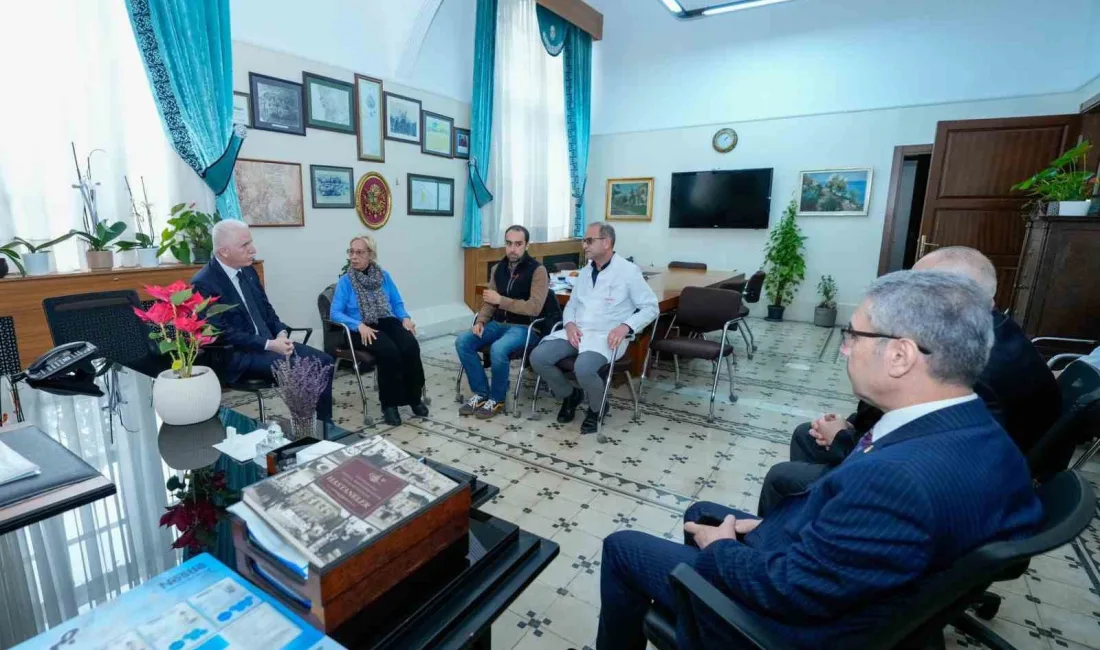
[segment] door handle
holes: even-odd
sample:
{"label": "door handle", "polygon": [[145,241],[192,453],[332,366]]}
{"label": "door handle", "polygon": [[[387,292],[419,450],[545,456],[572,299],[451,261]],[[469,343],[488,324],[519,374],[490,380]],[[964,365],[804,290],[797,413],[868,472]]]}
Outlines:
{"label": "door handle", "polygon": [[921,235],[919,239],[918,248],[916,258],[919,259],[925,256],[927,249],[940,247],[940,245],[928,241],[926,235]]}

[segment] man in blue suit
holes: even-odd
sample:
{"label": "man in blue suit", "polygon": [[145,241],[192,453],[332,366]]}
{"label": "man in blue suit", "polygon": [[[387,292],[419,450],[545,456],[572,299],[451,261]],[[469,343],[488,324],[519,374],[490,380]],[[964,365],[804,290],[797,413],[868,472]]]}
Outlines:
{"label": "man in blue suit", "polygon": [[[278,317],[270,303],[256,271],[252,266],[256,253],[248,225],[240,221],[226,220],[215,224],[212,233],[214,254],[210,262],[192,278],[192,285],[203,296],[218,296],[222,304],[238,304],[239,308],[226,311],[209,319],[222,332],[217,342],[232,346],[224,367],[217,369],[225,381],[230,382],[249,377],[272,378],[272,363],[293,354],[317,357],[327,364],[334,363],[331,356],[303,344],[296,344],[290,340],[287,326]],[[328,422],[332,421],[332,374],[317,404],[317,419]]]}
{"label": "man in blue suit", "polygon": [[[1039,526],[1043,516],[1022,454],[971,388],[986,364],[993,339],[992,320],[980,288],[969,277],[937,271],[910,271],[890,274],[873,283],[844,333],[843,350],[854,394],[886,413],[839,466],[805,491],[783,500],[763,519],[711,503],[696,503],[685,513],[687,543],[682,545],[634,531],[620,531],[604,539],[598,650],[644,649],[642,620],[651,601],[675,609],[667,575],[680,563],[687,563],[722,592],[757,613],[765,624],[799,648],[860,648],[860,638],[909,605],[925,577],[944,568],[983,543],[1024,536]],[[707,647],[738,647],[707,621]]]}

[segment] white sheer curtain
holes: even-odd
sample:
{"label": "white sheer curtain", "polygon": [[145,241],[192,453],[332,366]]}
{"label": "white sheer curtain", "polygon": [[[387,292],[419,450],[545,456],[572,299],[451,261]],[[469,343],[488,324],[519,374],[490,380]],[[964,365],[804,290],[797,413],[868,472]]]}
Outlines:
{"label": "white sheer curtain", "polygon": [[554,241],[569,238],[571,229],[571,203],[567,139],[566,132],[562,58],[548,55],[540,39],[535,0],[500,0],[498,10],[491,160],[487,185],[495,198],[483,212],[485,222],[482,229],[486,243],[502,247],[504,229],[513,224],[523,225],[530,229],[532,241]]}
{"label": "white sheer curtain", "polygon": [[[44,241],[82,226],[82,202],[72,186],[76,178],[70,142],[74,143],[82,169],[91,150],[103,149],[92,156],[92,178],[100,183],[97,202],[101,219],[126,221],[130,226],[123,239],[133,238],[130,204],[123,177],[128,176],[141,202],[140,177],[144,177],[157,231],[163,228],[171,204],[187,199],[211,203],[196,175],[178,158],[164,134],[133,35],[123,0],[39,0],[0,7],[0,61],[4,61],[6,95],[0,103],[0,244],[14,237]],[[57,270],[72,270],[84,265],[82,248],[72,239],[54,249]]]}

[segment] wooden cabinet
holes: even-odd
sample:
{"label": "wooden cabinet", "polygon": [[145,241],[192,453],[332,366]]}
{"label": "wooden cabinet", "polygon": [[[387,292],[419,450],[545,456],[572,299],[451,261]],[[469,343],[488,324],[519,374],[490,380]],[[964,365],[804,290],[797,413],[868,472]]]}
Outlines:
{"label": "wooden cabinet", "polygon": [[1100,217],[1059,217],[1035,216],[1030,219],[1019,265],[1020,269],[1012,307],[1012,315],[1030,337],[1049,336],[1089,339],[1100,339]]}
{"label": "wooden cabinet", "polygon": [[[147,285],[162,286],[181,280],[188,283],[203,266],[174,264],[148,268],[113,269],[108,271],[62,273],[26,277],[10,276],[0,280],[0,316],[13,316],[20,357],[20,364],[24,369],[39,356],[54,346],[42,306],[44,298],[77,294],[134,289],[143,301],[151,298],[143,289]],[[263,281],[263,264],[258,260],[254,266]]]}

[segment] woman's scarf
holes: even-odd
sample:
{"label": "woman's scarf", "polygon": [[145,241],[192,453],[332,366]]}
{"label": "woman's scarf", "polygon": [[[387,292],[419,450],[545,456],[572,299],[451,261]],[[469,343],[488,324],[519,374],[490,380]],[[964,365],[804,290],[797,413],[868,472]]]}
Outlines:
{"label": "woman's scarf", "polygon": [[384,278],[383,271],[380,266],[372,262],[365,271],[359,271],[349,267],[348,276],[355,291],[363,323],[370,325],[375,325],[383,318],[393,316],[388,296],[382,287]]}

